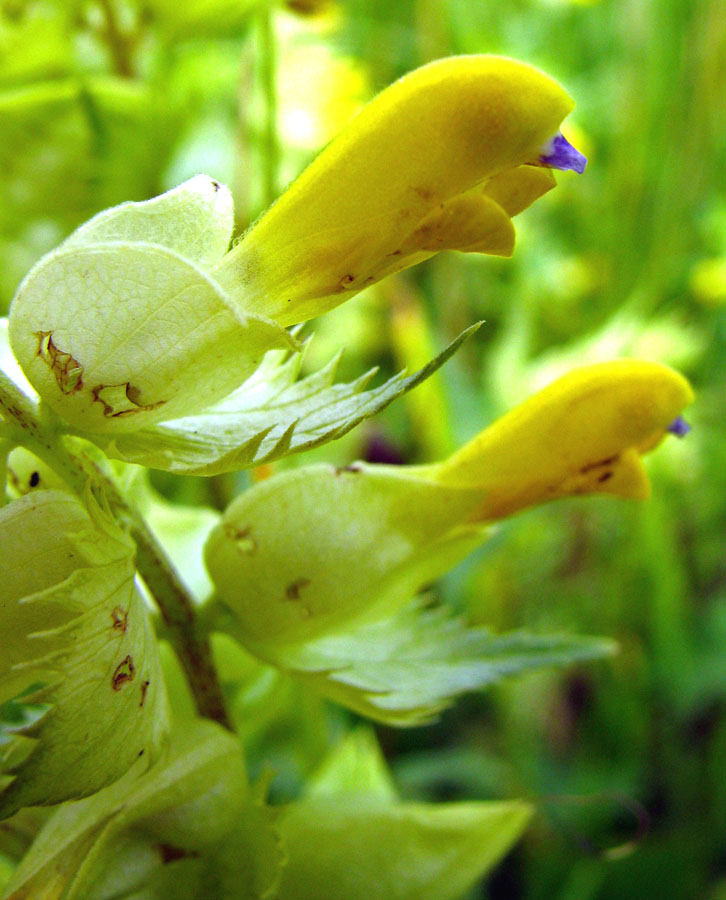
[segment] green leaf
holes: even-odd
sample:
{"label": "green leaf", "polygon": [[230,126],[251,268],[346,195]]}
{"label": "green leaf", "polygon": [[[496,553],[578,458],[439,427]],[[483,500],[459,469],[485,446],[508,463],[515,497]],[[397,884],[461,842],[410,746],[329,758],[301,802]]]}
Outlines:
{"label": "green leaf", "polygon": [[204,880],[204,890],[197,900],[269,900],[278,897],[278,889],[287,859],[286,847],[278,826],[275,810],[259,801],[248,804],[243,812],[236,826],[221,845],[214,850],[207,862]]}
{"label": "green leaf", "polygon": [[128,435],[118,435],[105,449],[109,456],[149,467],[184,474],[210,475],[238,470],[304,451],[338,438],[367,418],[379,412],[399,396],[414,388],[440,367],[480,325],[474,325],[463,332],[440,354],[419,371],[407,377],[402,372],[376,388],[364,390],[375,369],[348,384],[333,384],[337,359],[316,373],[296,381],[301,361],[284,353],[270,353],[256,372],[233,394],[200,414],[164,422]]}
{"label": "green leaf", "polygon": [[320,692],[368,717],[391,725],[412,726],[425,724],[463,692],[482,689],[504,678],[545,666],[564,665],[601,658],[615,651],[612,642],[596,638],[565,635],[538,635],[520,631],[496,635],[485,628],[468,628],[462,619],[454,617],[443,607],[426,608],[419,598],[395,616],[324,637],[301,646],[281,649],[278,653],[279,663],[295,673],[304,675]]}
{"label": "green leaf", "polygon": [[321,765],[305,785],[304,798],[329,798],[342,795],[363,796],[383,801],[396,802],[397,793],[393,779],[382,753],[374,731],[370,727],[362,725],[347,734],[343,740],[333,747]]}
{"label": "green leaf", "polygon": [[523,802],[443,804],[434,806],[367,801],[362,796],[353,803],[348,796],[337,799],[306,800],[285,809],[279,826],[286,843],[289,856],[278,895],[279,900],[456,900],[494,866],[524,830],[531,814],[531,808]]}
{"label": "green leaf", "polygon": [[171,859],[194,855],[218,842],[235,825],[246,801],[247,784],[239,741],[215,723],[203,719],[180,722],[172,737],[166,757],[141,776],[137,767],[118,782],[87,799],[62,806],[52,814],[18,868],[3,897],[18,900],[36,900],[62,896],[64,900],[95,900],[122,896],[141,887]]}
{"label": "green leaf", "polygon": [[0,699],[10,699],[25,691],[24,702],[47,708],[34,722],[18,728],[4,750],[3,770],[7,776],[0,794],[0,817],[7,817],[22,806],[47,805],[88,795],[121,777],[143,755],[145,765],[157,755],[167,732],[166,698],[154,636],[146,609],[134,583],[133,545],[96,507],[87,511],[73,498],[61,492],[43,491],[26,496],[0,509],[0,558],[5,579],[0,589],[0,624],[3,634],[3,655],[0,664]]}

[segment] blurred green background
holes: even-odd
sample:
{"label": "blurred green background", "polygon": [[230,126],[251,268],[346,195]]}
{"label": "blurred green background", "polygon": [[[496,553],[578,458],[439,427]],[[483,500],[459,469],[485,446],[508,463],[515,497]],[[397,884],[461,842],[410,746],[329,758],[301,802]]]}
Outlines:
{"label": "blurred green background", "polygon": [[[578,102],[565,133],[591,159],[584,177],[561,174],[558,187],[517,220],[518,246],[513,260],[446,254],[376,287],[317,322],[306,365],[314,369],[345,346],[341,375],[352,377],[375,364],[387,371],[420,364],[475,319],[487,323],[435,379],[332,447],[284,463],[297,466],[315,458],[420,461],[441,457],[529,393],[576,365],[625,355],[657,360],[679,367],[694,383],[698,400],[687,416],[695,428],[685,441],[669,440],[648,462],[655,491],[645,505],[595,498],[562,502],[523,514],[499,526],[485,546],[438,587],[440,594],[475,621],[506,628],[578,631],[616,638],[622,652],[606,663],[530,676],[461,702],[435,725],[409,732],[378,728],[379,739],[405,797],[433,799],[527,797],[539,811],[525,839],[474,897],[492,900],[618,900],[629,898],[726,900],[726,480],[726,11],[722,0],[490,0],[294,0],[276,5],[248,0],[0,0],[0,313],[32,263],[90,215],[111,204],[155,195],[202,170],[232,187],[241,232],[369,97],[399,75],[431,59],[455,53],[497,52],[532,62],[560,80]],[[282,775],[278,792],[288,794],[349,719],[309,698],[286,705],[249,739],[252,766],[271,758]],[[174,500],[222,507],[258,473],[205,480],[155,477],[156,486]]]}

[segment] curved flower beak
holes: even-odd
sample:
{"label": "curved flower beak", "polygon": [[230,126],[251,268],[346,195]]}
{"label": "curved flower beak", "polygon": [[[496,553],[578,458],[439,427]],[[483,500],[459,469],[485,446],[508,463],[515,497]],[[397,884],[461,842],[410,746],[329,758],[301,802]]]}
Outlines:
{"label": "curved flower beak", "polygon": [[214,275],[244,313],[261,313],[286,326],[321,314],[377,280],[446,249],[509,256],[515,241],[511,218],[556,184],[548,167],[583,169],[584,157],[566,152],[557,128],[574,104],[559,84],[529,65],[497,56],[465,56],[439,60],[408,74],[374,99],[326,149],[221,262]]}
{"label": "curved flower beak", "polygon": [[651,488],[640,457],[658,445],[668,432],[683,436],[690,429],[679,414],[694,398],[687,380],[664,365],[634,360],[619,360],[581,368],[564,376],[494,423],[444,462],[433,467],[435,479],[447,485],[483,488],[485,496],[475,518],[480,521],[500,519],[531,505],[573,494],[605,493],[629,498],[646,499]]}

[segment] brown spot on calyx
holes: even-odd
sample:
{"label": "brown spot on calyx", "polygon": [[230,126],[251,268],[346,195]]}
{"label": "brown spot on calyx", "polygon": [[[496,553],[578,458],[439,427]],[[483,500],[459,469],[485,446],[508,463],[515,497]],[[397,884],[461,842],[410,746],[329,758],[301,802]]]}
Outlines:
{"label": "brown spot on calyx", "polygon": [[83,383],[83,366],[68,352],[62,350],[55,345],[52,338],[53,331],[40,331],[34,333],[38,340],[38,349],[36,354],[47,364],[53,373],[60,390],[65,394],[72,394],[82,389]]}
{"label": "brown spot on calyx", "polygon": [[237,551],[243,555],[252,555],[257,549],[257,543],[251,536],[251,527],[247,526],[240,528],[230,521],[223,524],[223,530],[226,537],[230,540],[235,543]]}
{"label": "brown spot on calyx", "polygon": [[300,592],[302,589],[310,584],[310,579],[304,578],[300,578],[288,585],[285,591],[285,595],[288,600],[300,600]]}
{"label": "brown spot on calyx", "polygon": [[186,850],[169,844],[159,844],[158,847],[163,865],[186,858],[194,858],[199,856],[199,852]]}
{"label": "brown spot on calyx", "polygon": [[139,705],[140,709],[144,706],[150,682],[149,680],[144,680],[141,685],[141,695]]}
{"label": "brown spot on calyx", "polygon": [[128,613],[122,606],[115,606],[111,613],[112,625],[112,630],[122,633],[126,633],[128,626]]}
{"label": "brown spot on calyx", "polygon": [[112,678],[112,687],[114,691],[118,691],[128,682],[133,681],[136,672],[132,657],[128,654],[115,669]]}
{"label": "brown spot on calyx", "polygon": [[359,473],[363,471],[360,465],[356,463],[353,463],[346,466],[334,468],[334,474],[338,476],[345,473]]}
{"label": "brown spot on calyx", "polygon": [[107,417],[118,418],[130,416],[140,412],[154,410],[164,405],[167,401],[163,400],[154,403],[145,405],[140,402],[140,389],[127,382],[117,385],[99,385],[92,389],[93,399],[103,405],[103,415]]}

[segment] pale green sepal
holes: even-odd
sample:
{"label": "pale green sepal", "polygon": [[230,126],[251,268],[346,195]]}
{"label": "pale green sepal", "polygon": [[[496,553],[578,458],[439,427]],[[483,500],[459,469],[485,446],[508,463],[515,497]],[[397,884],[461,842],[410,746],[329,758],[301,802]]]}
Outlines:
{"label": "pale green sepal", "polygon": [[233,501],[208,539],[204,556],[220,599],[233,613],[233,635],[256,654],[279,665],[286,648],[293,648],[322,635],[390,616],[427,584],[450,569],[486,537],[486,526],[465,524],[480,501],[479,492],[431,482],[410,468],[357,463],[342,469],[323,464],[283,472],[256,485]]}
{"label": "pale green sepal", "polygon": [[157,197],[141,202],[127,202],[101,212],[75,230],[63,243],[63,247],[120,241],[127,241],[161,245],[178,253],[204,269],[214,266],[229,248],[234,224],[233,203],[229,189],[206,175],[197,175],[175,188]]}
{"label": "pale green sepal", "polygon": [[306,800],[288,807],[279,824],[288,848],[289,859],[284,871],[277,900],[457,900],[493,867],[523,832],[531,815],[531,807],[522,801],[431,805],[396,804],[343,797],[338,799]]}
{"label": "pale green sepal", "polygon": [[414,388],[444,364],[467,338],[479,327],[480,323],[467,328],[442,353],[413,375],[398,374],[376,388],[363,390],[375,370],[349,383],[333,383],[336,360],[317,372],[298,381],[299,360],[284,353],[270,353],[260,367],[241,387],[223,401],[199,414],[164,422],[131,434],[120,434],[105,448],[108,456],[137,464],[182,474],[210,475],[239,470],[307,450],[340,437],[365,419],[378,413],[398,397]]}
{"label": "pale green sepal", "polygon": [[397,726],[417,726],[429,721],[461,693],[482,689],[506,677],[520,674],[536,668],[593,660],[614,653],[612,642],[596,638],[565,635],[538,635],[520,631],[496,635],[485,628],[468,628],[460,618],[452,617],[445,607],[426,608],[422,599],[418,599],[393,617],[321,638],[296,648],[284,648],[279,651],[280,664],[309,680],[316,689],[330,698],[374,720]]}
{"label": "pale green sepal", "polygon": [[199,411],[230,393],[258,367],[267,349],[297,347],[295,340],[282,327],[267,319],[241,315],[233,310],[218,284],[191,260],[166,247],[149,243],[119,241],[64,246],[43,258],[24,279],[12,303],[10,314],[10,339],[13,352],[35,390],[67,423],[91,438],[138,430],[153,423]]}
{"label": "pale green sepal", "polygon": [[[271,900],[278,897],[279,886],[288,858],[288,852],[277,821],[277,811],[259,799],[251,799],[235,826],[223,843],[210,854],[203,877],[203,889],[194,900]],[[167,900],[175,900],[174,895],[169,895]]]}
{"label": "pale green sepal", "polygon": [[236,823],[246,801],[247,784],[239,740],[209,720],[191,720],[180,723],[172,736],[167,755],[143,775],[139,765],[113,785],[80,802],[64,805],[52,814],[21,863],[3,895],[3,899],[43,900],[47,897],[61,897],[65,900],[106,900],[110,897],[126,897],[162,872],[170,856],[194,855],[220,841]]}
{"label": "pale green sepal", "polygon": [[395,802],[397,798],[397,790],[373,729],[366,725],[359,725],[332,749],[321,765],[305,784],[303,797],[316,799],[345,796],[364,796],[382,801]]}
{"label": "pale green sepal", "polygon": [[[64,582],[21,602],[74,609],[82,606],[85,610],[59,627],[32,635],[28,643],[37,643],[36,656],[14,667],[31,681],[45,680],[47,684],[26,698],[27,702],[44,704],[50,708],[37,722],[19,730],[20,736],[38,742],[21,764],[10,771],[13,780],[0,795],[0,817],[5,818],[23,806],[48,805],[87,796],[119,778],[143,755],[146,764],[157,756],[168,731],[167,704],[154,635],[144,603],[134,585],[134,560],[126,559],[75,571]],[[49,683],[47,672],[57,673]]]}

